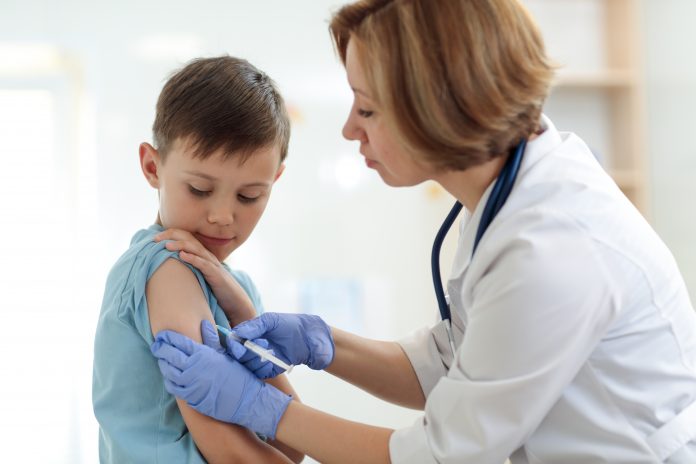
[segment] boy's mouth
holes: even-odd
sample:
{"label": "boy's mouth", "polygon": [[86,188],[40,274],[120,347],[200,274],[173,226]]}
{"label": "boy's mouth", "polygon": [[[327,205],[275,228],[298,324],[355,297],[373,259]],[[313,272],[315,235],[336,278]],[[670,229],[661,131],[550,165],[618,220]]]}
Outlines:
{"label": "boy's mouth", "polygon": [[199,233],[195,233],[196,238],[200,241],[205,245],[212,246],[222,246],[227,244],[231,242],[234,238],[230,238],[212,237],[204,235]]}

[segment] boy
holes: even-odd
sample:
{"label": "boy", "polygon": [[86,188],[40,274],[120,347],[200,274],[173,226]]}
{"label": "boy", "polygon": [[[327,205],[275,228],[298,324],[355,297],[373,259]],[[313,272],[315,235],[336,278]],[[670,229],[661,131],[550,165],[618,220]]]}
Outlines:
{"label": "boy", "polygon": [[[289,121],[284,104],[271,79],[244,60],[227,56],[194,60],[170,78],[159,96],[153,129],[154,146],[143,142],[139,151],[141,167],[148,183],[159,192],[159,209],[155,225],[136,233],[129,248],[109,273],[96,335],[93,375],[93,407],[100,426],[100,462],[107,463],[289,462],[303,458],[300,454],[277,443],[266,444],[248,430],[203,416],[182,401],[167,393],[157,363],[148,350],[156,332],[172,328],[200,341],[200,324],[203,319],[228,327],[254,316],[261,307],[258,293],[246,273],[231,271],[221,262],[247,239],[263,213],[275,181],[283,171],[289,136]],[[286,378],[273,385],[294,396]]]}

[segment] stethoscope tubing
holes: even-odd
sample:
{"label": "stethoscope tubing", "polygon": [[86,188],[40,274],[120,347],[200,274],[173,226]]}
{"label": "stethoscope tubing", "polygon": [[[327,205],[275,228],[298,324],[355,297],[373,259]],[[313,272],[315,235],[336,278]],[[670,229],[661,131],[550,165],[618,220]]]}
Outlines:
{"label": "stethoscope tubing", "polygon": [[[475,238],[472,253],[472,258],[479,243],[487,229],[503,206],[510,194],[517,177],[526,146],[528,140],[522,139],[507,160],[498,176],[484,208]],[[443,288],[439,263],[441,248],[447,234],[463,206],[458,200],[453,206],[439,229],[434,240],[431,255],[431,267],[433,284],[440,314],[443,321],[451,322],[451,313]]]}

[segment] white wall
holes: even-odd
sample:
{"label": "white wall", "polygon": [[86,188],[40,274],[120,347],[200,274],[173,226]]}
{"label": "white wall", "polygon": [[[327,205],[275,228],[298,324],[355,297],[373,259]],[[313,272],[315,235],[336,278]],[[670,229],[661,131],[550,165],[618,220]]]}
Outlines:
{"label": "white wall", "polygon": [[689,0],[643,0],[644,9],[647,99],[647,132],[650,174],[652,186],[652,217],[655,228],[673,252],[689,288],[693,302],[696,297],[696,81],[696,62],[693,51],[696,44],[696,29],[692,26],[696,15],[696,2]]}
{"label": "white wall", "polygon": [[[18,152],[0,152],[4,173],[25,187],[0,190],[3,221],[4,273],[0,274],[0,345],[6,365],[0,385],[0,462],[95,463],[97,435],[90,400],[92,338],[107,270],[127,245],[132,233],[155,219],[156,195],[142,179],[137,162],[137,143],[149,140],[156,97],[168,73],[194,56],[227,53],[243,56],[270,73],[299,115],[294,122],[288,167],[254,236],[231,259],[231,265],[248,270],[262,291],[268,310],[301,311],[307,303],[302,293],[323,282],[332,292],[312,294],[325,318],[369,336],[390,339],[435,320],[436,312],[428,266],[431,239],[449,205],[449,199],[426,186],[405,190],[388,189],[360,163],[356,146],[341,139],[340,129],[351,99],[341,67],[333,54],[327,30],[328,13],[340,0],[313,0],[248,2],[212,1],[190,2],[176,1],[0,0],[0,88],[47,88],[56,95],[55,150],[46,152],[56,167],[53,174],[32,164],[46,161],[30,158],[14,169],[7,167]],[[696,32],[687,25],[696,8],[690,0],[646,0],[648,103],[654,225],[675,252],[693,292],[696,288],[696,250],[691,240],[696,230],[696,216],[689,200],[696,197],[690,178],[696,171],[693,110],[696,105],[696,67],[683,44],[696,42]],[[298,369],[291,377],[305,402],[346,417],[384,426],[407,425],[417,416],[413,412],[387,406],[325,375]],[[57,64],[37,78],[11,69],[7,45],[46,45],[58,55]],[[27,147],[41,148],[49,137],[39,131],[26,136]],[[32,184],[40,174],[50,181],[41,185]],[[29,202],[24,192],[40,192]],[[30,446],[43,438],[46,446]]]}
{"label": "white wall", "polygon": [[[0,403],[0,436],[13,438],[0,448],[0,461],[27,460],[24,452],[37,434],[53,437],[48,446],[36,448],[29,459],[35,462],[75,463],[95,462],[97,434],[90,403],[92,342],[106,273],[137,229],[148,225],[156,218],[156,193],[148,187],[139,171],[137,149],[140,141],[149,141],[156,98],[168,74],[194,56],[228,53],[249,59],[275,79],[296,115],[286,170],[253,237],[229,259],[232,266],[247,270],[258,284],[268,309],[283,311],[314,310],[336,324],[373,337],[392,339],[435,320],[437,312],[429,280],[429,243],[450,201],[424,186],[408,190],[387,189],[361,162],[356,146],[341,139],[340,130],[352,100],[343,72],[332,48],[326,24],[336,1],[195,2],[149,1],[96,2],[81,0],[63,2],[4,0],[0,4],[0,45],[0,88],[48,88],[57,101],[68,101],[57,109],[55,149],[44,155],[55,160],[57,185],[44,191],[44,197],[67,198],[59,210],[46,201],[13,205],[25,211],[13,222],[26,230],[46,208],[71,219],[37,235],[62,237],[63,247],[50,258],[55,270],[39,281],[7,271],[2,277],[2,294],[11,298],[1,306],[2,348],[14,350],[27,336],[16,329],[50,322],[50,330],[60,341],[48,353],[39,337],[12,364],[13,383],[0,386],[0,397],[14,399],[13,403]],[[416,413],[384,404],[326,376],[299,369],[290,377],[305,402],[349,418],[392,427],[409,424]],[[3,239],[12,239],[16,252],[10,258],[39,266],[46,260],[45,247],[21,242],[27,235],[3,232]],[[19,55],[40,60],[42,54],[52,56],[48,64],[21,71],[10,65]],[[28,160],[14,176],[21,176],[31,191],[32,165],[41,159]],[[37,303],[25,294],[43,291],[42,307],[52,306],[50,316],[31,309]],[[64,290],[58,302],[47,290],[46,279]],[[7,149],[0,155],[5,166],[18,152]],[[50,372],[49,386],[41,381],[44,372]],[[42,133],[33,132],[31,139],[46,139]],[[2,208],[10,207],[10,198],[5,195]],[[25,368],[35,364],[60,367]],[[13,421],[26,424],[19,428],[11,426]],[[60,364],[51,354],[60,354]]]}

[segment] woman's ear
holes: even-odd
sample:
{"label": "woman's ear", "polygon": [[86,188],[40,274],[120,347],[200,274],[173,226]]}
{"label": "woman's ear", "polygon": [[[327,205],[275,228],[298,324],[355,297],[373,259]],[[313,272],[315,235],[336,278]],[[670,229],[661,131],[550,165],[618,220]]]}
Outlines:
{"label": "woman's ear", "polygon": [[278,180],[278,179],[282,174],[283,173],[285,168],[285,164],[283,163],[281,163],[278,168],[277,172],[275,175],[274,182]]}
{"label": "woman's ear", "polygon": [[141,168],[144,175],[149,184],[154,188],[159,189],[160,185],[158,173],[161,158],[157,150],[151,145],[148,143],[144,142],[139,145],[139,155]]}

